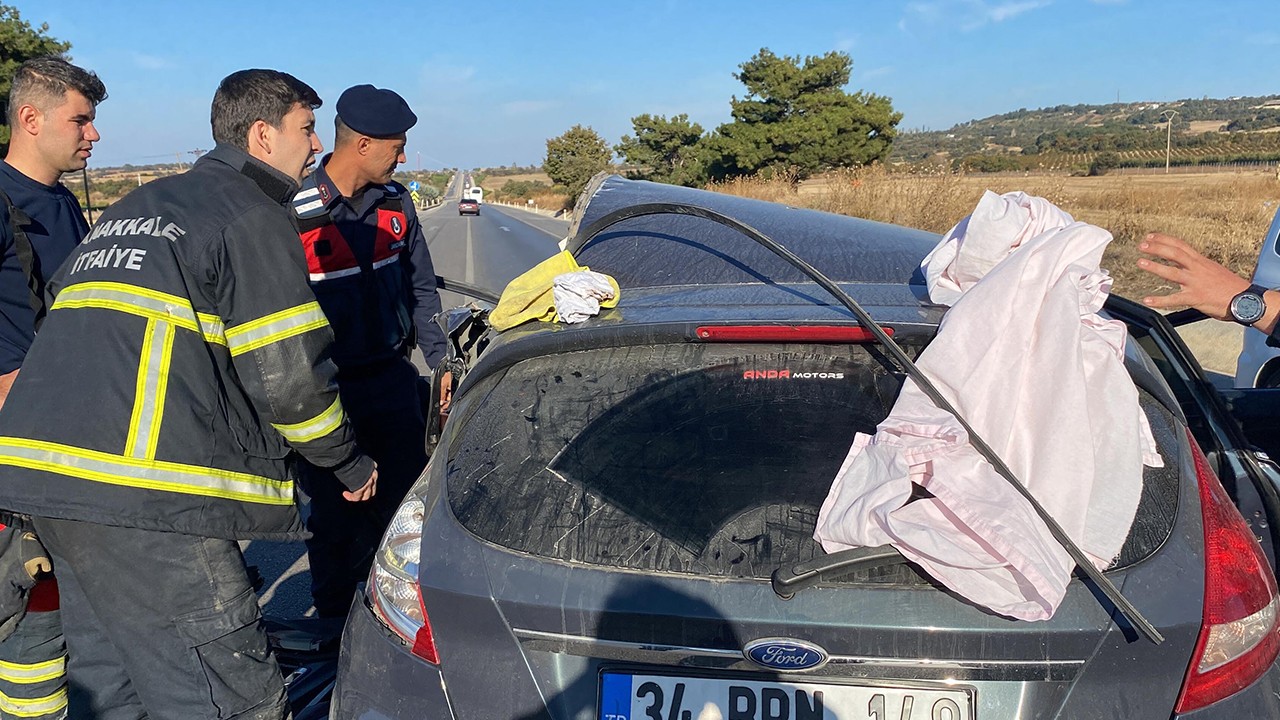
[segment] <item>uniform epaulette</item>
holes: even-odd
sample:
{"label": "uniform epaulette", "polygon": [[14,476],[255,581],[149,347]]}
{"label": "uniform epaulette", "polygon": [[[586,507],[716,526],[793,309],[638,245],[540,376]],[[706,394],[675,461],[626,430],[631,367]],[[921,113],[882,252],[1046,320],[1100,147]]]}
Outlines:
{"label": "uniform epaulette", "polygon": [[305,187],[295,195],[292,207],[294,214],[300,219],[319,216],[327,212],[327,204],[321,197],[321,193],[317,187]]}

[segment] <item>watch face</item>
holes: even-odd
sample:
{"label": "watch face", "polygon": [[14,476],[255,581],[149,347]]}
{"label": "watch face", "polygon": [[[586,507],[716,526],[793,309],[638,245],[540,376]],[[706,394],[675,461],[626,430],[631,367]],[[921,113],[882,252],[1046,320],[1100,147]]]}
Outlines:
{"label": "watch face", "polygon": [[1237,296],[1232,304],[1232,313],[1238,321],[1251,324],[1260,319],[1264,313],[1264,304],[1262,298],[1255,294],[1249,293],[1243,293]]}

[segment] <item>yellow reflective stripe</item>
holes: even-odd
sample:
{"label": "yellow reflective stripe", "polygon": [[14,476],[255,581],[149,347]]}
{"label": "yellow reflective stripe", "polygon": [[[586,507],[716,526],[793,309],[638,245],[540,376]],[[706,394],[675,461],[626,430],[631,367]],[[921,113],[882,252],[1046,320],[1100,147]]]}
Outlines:
{"label": "yellow reflective stripe", "polygon": [[293,424],[278,424],[272,423],[272,427],[276,429],[284,438],[292,443],[305,443],[324,436],[332,432],[340,426],[345,418],[345,413],[339,399],[335,399],[329,408],[309,420]]}
{"label": "yellow reflective stripe", "polygon": [[39,717],[57,712],[67,707],[68,689],[64,687],[49,695],[32,699],[15,698],[0,692],[0,709],[8,714],[19,717]]}
{"label": "yellow reflective stripe", "polygon": [[113,485],[219,498],[271,505],[289,505],[294,502],[293,481],[276,480],[238,472],[158,460],[135,458],[44,441],[0,436],[0,464],[37,470]]}
{"label": "yellow reflective stripe", "polygon": [[327,319],[317,302],[313,301],[308,303],[274,313],[226,330],[227,343],[234,357],[276,342],[328,325]]}
{"label": "yellow reflective stripe", "polygon": [[66,656],[62,655],[54,659],[37,663],[28,664],[0,661],[0,681],[5,681],[16,684],[32,684],[49,680],[65,675]]}
{"label": "yellow reflective stripe", "polygon": [[219,317],[215,315],[206,313],[196,313],[197,319],[201,327],[202,334],[204,334],[206,341],[226,345],[225,328],[223,320]]}
{"label": "yellow reflective stripe", "polygon": [[155,457],[163,413],[175,332],[174,325],[153,319],[148,322],[139,361],[134,403],[128,430],[128,437],[124,454],[133,457],[150,459]]}
{"label": "yellow reflective stripe", "polygon": [[152,319],[168,321],[179,327],[201,334],[206,341],[226,345],[222,320],[215,315],[204,313],[196,313],[188,299],[162,292],[118,282],[88,282],[69,286],[60,292],[50,310],[91,307],[114,310]]}

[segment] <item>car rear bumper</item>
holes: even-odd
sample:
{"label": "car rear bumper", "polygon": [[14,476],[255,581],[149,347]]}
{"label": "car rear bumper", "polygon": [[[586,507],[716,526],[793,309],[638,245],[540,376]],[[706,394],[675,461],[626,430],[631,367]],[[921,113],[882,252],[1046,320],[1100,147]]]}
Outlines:
{"label": "car rear bumper", "polygon": [[429,720],[453,720],[439,668],[411,654],[408,648],[379,622],[364,602],[363,594],[358,594],[344,630],[338,673],[331,706],[330,719]]}

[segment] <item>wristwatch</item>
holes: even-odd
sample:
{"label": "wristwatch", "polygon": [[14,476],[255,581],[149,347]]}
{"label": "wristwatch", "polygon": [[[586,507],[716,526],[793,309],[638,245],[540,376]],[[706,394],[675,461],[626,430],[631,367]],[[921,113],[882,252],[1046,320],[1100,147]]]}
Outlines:
{"label": "wristwatch", "polygon": [[1229,305],[1229,313],[1233,320],[1245,326],[1250,326],[1262,319],[1266,311],[1266,304],[1263,296],[1267,289],[1257,284],[1251,284],[1249,288],[1233,297]]}

